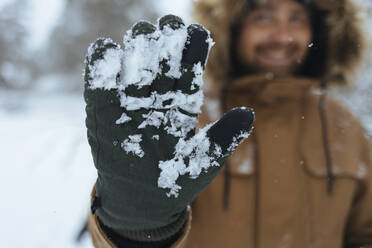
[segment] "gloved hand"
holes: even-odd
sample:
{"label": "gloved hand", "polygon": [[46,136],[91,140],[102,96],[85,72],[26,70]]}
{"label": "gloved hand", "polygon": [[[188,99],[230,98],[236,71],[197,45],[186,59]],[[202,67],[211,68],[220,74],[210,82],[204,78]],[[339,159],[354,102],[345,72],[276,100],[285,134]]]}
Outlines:
{"label": "gloved hand", "polygon": [[98,176],[96,184],[96,196],[100,203],[96,213],[105,225],[121,232],[131,239],[142,240],[143,233],[162,238],[180,229],[184,222],[185,208],[218,174],[224,162],[237,146],[250,133],[254,117],[252,111],[246,108],[233,109],[227,113],[217,122],[202,129],[195,135],[195,128],[203,99],[202,86],[202,77],[208,53],[212,43],[209,33],[202,26],[193,24],[187,27],[180,18],[170,15],[160,19],[157,27],[147,22],[138,22],[124,37],[124,49],[109,39],[100,38],[89,47],[86,62],[85,78],[86,124],[88,131],[88,138]]}

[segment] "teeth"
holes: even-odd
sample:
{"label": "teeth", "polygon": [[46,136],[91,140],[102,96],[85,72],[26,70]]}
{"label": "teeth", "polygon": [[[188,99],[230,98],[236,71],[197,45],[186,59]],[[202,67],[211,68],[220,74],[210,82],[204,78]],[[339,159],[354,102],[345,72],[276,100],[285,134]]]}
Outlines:
{"label": "teeth", "polygon": [[269,51],[265,53],[265,56],[275,59],[284,59],[288,56],[286,56],[286,52],[284,51]]}

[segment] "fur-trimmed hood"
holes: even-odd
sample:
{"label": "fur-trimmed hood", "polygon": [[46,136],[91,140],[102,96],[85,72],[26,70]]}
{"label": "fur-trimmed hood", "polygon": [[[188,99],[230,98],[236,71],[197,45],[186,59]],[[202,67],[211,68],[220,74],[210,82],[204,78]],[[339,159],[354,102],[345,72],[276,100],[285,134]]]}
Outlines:
{"label": "fur-trimmed hood", "polygon": [[[320,79],[325,80],[329,83],[340,85],[350,84],[353,80],[357,70],[367,53],[367,41],[363,23],[364,19],[362,7],[357,4],[355,0],[311,0],[317,8],[326,11],[326,31],[328,38],[326,44],[326,54],[325,63],[326,67]],[[248,1],[264,2],[268,0],[200,0],[194,3],[194,16],[197,22],[202,24],[211,31],[212,37],[216,43],[210,54],[206,72],[207,77],[214,83],[220,84],[232,80],[231,69],[232,64],[230,52],[231,32],[231,26],[242,14],[247,7]]]}

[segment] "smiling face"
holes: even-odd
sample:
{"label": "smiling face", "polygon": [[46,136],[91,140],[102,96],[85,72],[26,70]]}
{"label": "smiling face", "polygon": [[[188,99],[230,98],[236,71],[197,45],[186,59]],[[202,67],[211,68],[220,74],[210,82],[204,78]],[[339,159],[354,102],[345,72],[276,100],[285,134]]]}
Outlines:
{"label": "smiling face", "polygon": [[293,75],[303,62],[311,45],[312,38],[311,23],[310,16],[305,6],[292,0],[270,0],[267,4],[261,5],[249,12],[243,21],[240,35],[237,41],[237,56],[240,62],[249,72],[260,73],[272,73],[276,76],[284,76]]}

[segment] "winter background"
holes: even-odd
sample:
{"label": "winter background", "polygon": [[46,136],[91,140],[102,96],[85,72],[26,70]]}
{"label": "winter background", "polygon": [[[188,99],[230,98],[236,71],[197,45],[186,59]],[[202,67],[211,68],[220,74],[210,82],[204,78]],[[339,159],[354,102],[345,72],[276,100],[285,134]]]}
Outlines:
{"label": "winter background", "polygon": [[[192,0],[104,0],[0,0],[0,162],[0,194],[2,198],[0,209],[0,242],[2,247],[93,247],[87,234],[80,241],[76,242],[77,235],[83,225],[88,212],[90,191],[96,176],[86,137],[84,103],[82,95],[83,83],[82,79],[83,61],[88,45],[98,37],[111,37],[115,42],[120,42],[125,31],[139,19],[144,19],[155,22],[158,17],[170,13],[176,14],[182,17],[189,23],[191,19],[189,13]],[[372,73],[369,69],[372,64],[369,60],[362,70],[358,79],[358,85],[351,93],[335,92],[336,96],[342,98],[361,119],[369,134],[372,134]],[[366,32],[372,33],[372,22],[366,26]],[[369,1],[362,1],[368,8],[372,6]]]}

